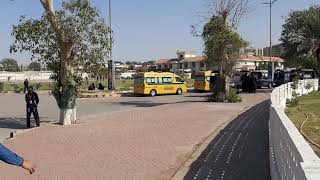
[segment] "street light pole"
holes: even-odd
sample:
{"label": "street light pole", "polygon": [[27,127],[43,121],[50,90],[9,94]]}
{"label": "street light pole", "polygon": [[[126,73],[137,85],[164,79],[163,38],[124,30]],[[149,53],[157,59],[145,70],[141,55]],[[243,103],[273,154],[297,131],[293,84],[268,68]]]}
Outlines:
{"label": "street light pole", "polygon": [[112,45],[113,41],[112,32],[112,17],[111,4],[111,0],[108,0],[109,17],[109,27],[111,32],[110,33],[110,51],[108,63],[108,89],[110,90],[114,90],[116,89],[115,80],[115,70],[114,61],[112,59]]}
{"label": "street light pole", "polygon": [[271,72],[272,78],[272,83],[274,80],[274,62],[272,60],[272,5],[279,0],[270,0],[269,2],[261,3],[264,4],[269,5],[270,11],[270,38],[269,36],[270,40],[269,54],[270,56],[270,62],[272,65],[271,71],[272,73]]}

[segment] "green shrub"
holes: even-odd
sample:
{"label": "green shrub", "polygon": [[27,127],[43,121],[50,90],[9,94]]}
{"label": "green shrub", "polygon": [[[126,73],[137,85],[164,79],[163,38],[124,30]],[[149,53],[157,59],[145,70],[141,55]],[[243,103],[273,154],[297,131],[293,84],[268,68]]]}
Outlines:
{"label": "green shrub", "polygon": [[225,99],[220,97],[225,95],[221,92],[216,92],[218,93],[214,93],[208,97],[208,101],[211,102],[225,102],[222,100]]}
{"label": "green shrub", "polygon": [[312,84],[309,82],[308,82],[305,87],[308,91],[309,90],[312,88]]}
{"label": "green shrub", "polygon": [[4,90],[4,83],[2,82],[0,82],[0,92],[3,92]]}
{"label": "green shrub", "polygon": [[240,102],[242,101],[241,97],[238,95],[236,89],[232,88],[231,87],[227,96],[227,100],[229,103],[233,103]]}
{"label": "green shrub", "polygon": [[[241,97],[237,94],[237,92],[234,88],[230,88],[229,92],[226,96],[225,98],[220,97],[225,95],[221,92],[218,92],[213,94],[208,97],[208,101],[211,102],[226,102],[233,103],[240,102],[242,101]],[[226,100],[223,100],[224,99]]]}
{"label": "green shrub", "polygon": [[21,87],[17,84],[13,84],[13,90],[15,93],[19,93],[23,92],[23,88]]}
{"label": "green shrub", "polygon": [[34,90],[39,90],[41,87],[41,83],[37,83],[33,85]]}
{"label": "green shrub", "polygon": [[299,98],[295,98],[291,100],[287,99],[287,103],[286,101],[287,107],[295,107],[299,105]]}

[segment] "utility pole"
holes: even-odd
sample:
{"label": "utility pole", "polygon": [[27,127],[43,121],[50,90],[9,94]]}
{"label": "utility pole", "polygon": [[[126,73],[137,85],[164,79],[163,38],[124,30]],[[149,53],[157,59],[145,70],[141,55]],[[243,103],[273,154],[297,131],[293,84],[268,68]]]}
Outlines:
{"label": "utility pole", "polygon": [[270,0],[269,2],[261,3],[264,4],[269,5],[270,11],[270,45],[269,50],[270,58],[270,62],[272,65],[271,70],[272,74],[271,72],[272,78],[272,83],[274,80],[274,62],[272,60],[272,5],[279,0]]}
{"label": "utility pole", "polygon": [[111,0],[108,0],[109,17],[109,21],[110,33],[110,38],[110,54],[108,62],[108,89],[110,90],[114,90],[116,89],[115,80],[115,70],[114,61],[112,59],[112,45],[113,41],[112,32],[112,17],[111,4]]}

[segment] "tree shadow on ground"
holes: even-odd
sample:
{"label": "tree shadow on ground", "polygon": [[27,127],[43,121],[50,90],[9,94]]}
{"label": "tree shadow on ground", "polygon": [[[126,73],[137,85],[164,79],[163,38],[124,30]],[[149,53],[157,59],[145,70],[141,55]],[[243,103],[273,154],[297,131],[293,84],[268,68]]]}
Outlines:
{"label": "tree shadow on ground", "polygon": [[268,100],[259,104],[240,115],[236,118],[223,129],[219,133],[209,144],[199,157],[199,158],[192,163],[189,170],[184,178],[186,180],[214,180],[218,179],[231,180],[270,180],[269,167],[269,141],[268,137],[269,135],[268,131],[269,111],[270,101]]}
{"label": "tree shadow on ground", "polygon": [[[26,118],[14,118],[11,117],[7,118],[0,118],[0,128],[9,129],[27,129],[27,127],[26,122],[27,122]],[[51,120],[41,120],[42,119],[47,119],[45,118],[40,118],[40,124],[41,123],[52,123],[55,121]],[[33,118],[31,118],[31,125],[35,124],[35,122]]]}
{"label": "tree shadow on ground", "polygon": [[160,103],[149,101],[139,101],[117,102],[118,103],[122,105],[128,106],[141,107],[154,107],[164,105],[172,104],[189,103],[194,102],[192,103],[198,102],[207,102],[207,101],[205,98],[203,101],[201,100],[193,100],[195,101],[190,100],[174,102],[170,102]]}

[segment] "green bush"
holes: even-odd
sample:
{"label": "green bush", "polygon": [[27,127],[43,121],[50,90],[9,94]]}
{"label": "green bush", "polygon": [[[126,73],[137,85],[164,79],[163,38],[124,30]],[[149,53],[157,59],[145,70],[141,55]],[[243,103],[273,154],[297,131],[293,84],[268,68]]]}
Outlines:
{"label": "green bush", "polygon": [[211,102],[226,102],[224,101],[231,103],[241,102],[242,101],[241,97],[237,94],[237,92],[234,88],[230,88],[229,92],[225,98],[225,100],[222,100],[221,96],[223,96],[223,93],[222,92],[218,92],[213,94],[208,97],[208,101]]}
{"label": "green bush", "polygon": [[224,98],[218,98],[224,95],[223,94],[222,92],[216,92],[218,93],[214,93],[208,97],[208,101],[211,102],[224,102],[222,99]]}
{"label": "green bush", "polygon": [[232,88],[231,87],[227,96],[227,100],[229,103],[233,103],[240,102],[242,101],[241,97],[238,95],[236,89]]}
{"label": "green bush", "polygon": [[312,88],[312,84],[309,82],[308,82],[305,87],[308,91],[309,90]]}
{"label": "green bush", "polygon": [[37,83],[35,84],[34,84],[33,88],[34,86],[34,90],[39,90],[41,86],[41,83]]}
{"label": "green bush", "polygon": [[23,88],[21,87],[17,84],[13,84],[13,90],[15,93],[19,93],[23,92]]}
{"label": "green bush", "polygon": [[4,90],[4,83],[2,82],[0,82],[0,92],[3,92]]}
{"label": "green bush", "polygon": [[296,99],[288,100],[288,98],[286,103],[288,108],[289,107],[295,107],[299,105],[299,98],[294,98]]}

